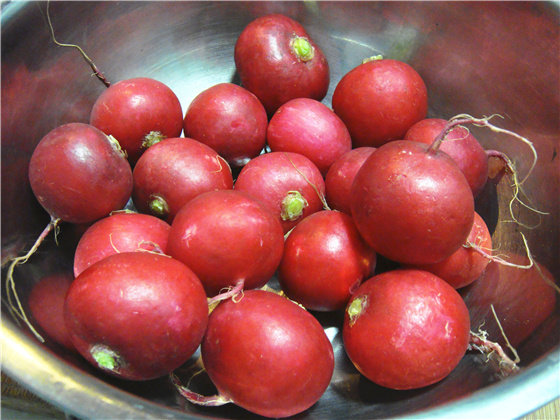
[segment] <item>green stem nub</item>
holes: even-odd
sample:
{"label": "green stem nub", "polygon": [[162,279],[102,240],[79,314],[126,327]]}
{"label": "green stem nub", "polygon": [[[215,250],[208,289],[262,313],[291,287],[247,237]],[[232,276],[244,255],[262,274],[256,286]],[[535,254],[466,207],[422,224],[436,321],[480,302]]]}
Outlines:
{"label": "green stem nub", "polygon": [[116,372],[120,365],[122,364],[118,353],[103,344],[96,344],[90,349],[90,353],[93,358],[96,362],[100,368],[114,372]]}
{"label": "green stem nub", "polygon": [[148,148],[166,138],[161,132],[157,131],[152,131],[146,135],[142,143],[142,147],[144,148]]}
{"label": "green stem nub", "polygon": [[165,199],[158,195],[152,195],[148,204],[151,213],[157,217],[164,218],[168,216],[169,212],[169,207]]}
{"label": "green stem nub", "polygon": [[354,298],[348,306],[347,310],[347,314],[349,318],[349,323],[351,327],[361,315],[366,308],[368,303],[367,296],[363,295],[362,296],[358,296]]}
{"label": "green stem nub", "polygon": [[314,56],[314,49],[313,47],[307,38],[303,37],[295,36],[291,42],[291,46],[294,52],[298,59],[304,62],[311,60]]}
{"label": "green stem nub", "polygon": [[308,206],[308,202],[299,191],[289,191],[282,201],[281,214],[282,220],[287,221],[293,221],[298,219],[303,213],[304,208]]}
{"label": "green stem nub", "polygon": [[369,57],[365,58],[362,60],[362,64],[373,61],[383,60],[383,56],[381,55],[376,55]]}

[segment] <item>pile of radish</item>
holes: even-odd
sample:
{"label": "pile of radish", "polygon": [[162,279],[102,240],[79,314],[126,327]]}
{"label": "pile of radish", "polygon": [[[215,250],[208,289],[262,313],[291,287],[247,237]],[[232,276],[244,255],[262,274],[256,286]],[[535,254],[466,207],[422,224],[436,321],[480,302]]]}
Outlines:
{"label": "pile of radish", "polygon": [[[446,378],[469,349],[495,349],[495,344],[472,332],[489,316],[489,310],[471,321],[467,303],[476,299],[489,270],[530,271],[546,306],[533,320],[531,313],[524,313],[533,328],[521,337],[526,338],[553,309],[556,296],[554,281],[533,259],[527,246],[527,256],[510,259],[493,256],[491,232],[475,209],[475,199],[489,179],[488,156],[499,156],[504,168],[520,185],[510,160],[502,153],[485,151],[466,127],[471,124],[512,135],[532,147],[528,140],[481,119],[463,115],[453,119],[427,118],[428,90],[420,75],[407,63],[375,56],[355,65],[335,86],[331,108],[323,103],[330,83],[327,58],[300,24],[285,16],[269,15],[254,20],[240,33],[233,56],[242,85],[222,82],[200,93],[184,112],[172,89],[149,77],[123,80],[109,86],[92,106],[90,121],[54,127],[37,145],[28,168],[32,191],[52,220],[29,253],[11,261],[6,284],[13,312],[35,332],[78,352],[93,365],[110,375],[129,380],[147,380],[168,375],[178,392],[194,404],[210,406],[232,403],[265,417],[288,417],[313,407],[328,387],[334,370],[333,347],[314,313],[339,310],[345,320],[340,326],[347,355],[360,373],[378,385],[398,390],[424,387]],[[14,267],[26,261],[49,232],[63,222],[88,225],[75,250],[74,277],[52,276],[37,284],[28,301],[32,319],[28,319],[17,295],[13,277]],[[191,391],[176,371],[197,352],[219,394],[207,397]],[[480,283],[463,297],[457,289]],[[379,269],[380,258],[390,262],[388,270]],[[506,326],[504,335],[516,338],[515,330]],[[503,340],[497,329],[493,339]]]}

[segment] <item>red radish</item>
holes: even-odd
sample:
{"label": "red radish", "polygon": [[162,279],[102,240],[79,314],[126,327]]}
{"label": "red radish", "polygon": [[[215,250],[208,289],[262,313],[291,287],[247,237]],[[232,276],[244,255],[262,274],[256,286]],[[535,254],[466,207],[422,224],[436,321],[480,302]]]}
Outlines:
{"label": "red radish", "polygon": [[172,223],[168,243],[168,254],[183,262],[197,274],[210,298],[215,296],[223,289],[236,286],[247,289],[262,287],[272,277],[281,260],[284,242],[282,228],[272,213],[259,203],[242,192],[231,190],[222,190],[205,193],[192,200],[181,209]]}
{"label": "red radish", "polygon": [[401,61],[389,59],[374,59],[365,62],[345,74],[336,87],[333,94],[332,105],[335,113],[343,120],[350,132],[354,147],[367,146],[377,147],[391,140],[402,139],[408,129],[415,123],[425,118],[427,113],[427,90],[424,82],[419,74],[409,65]]}
{"label": "red radish", "polygon": [[263,104],[269,115],[273,114],[280,106],[291,99],[302,97],[311,98],[320,101],[325,97],[329,84],[329,66],[323,53],[300,24],[289,17],[277,14],[272,14],[255,19],[246,26],[235,43],[234,57],[236,68],[243,86],[256,95]]}
{"label": "red radish", "polygon": [[331,311],[343,309],[353,293],[365,278],[369,278],[375,269],[376,255],[360,236],[350,216],[341,212],[325,210],[313,214],[300,222],[290,233],[285,242],[284,253],[279,269],[279,282],[285,294],[308,309],[318,311]]}
{"label": "red radish", "polygon": [[183,127],[183,117],[181,105],[176,95],[168,86],[161,82],[150,78],[141,77],[120,81],[112,85],[99,96],[92,107],[89,123],[102,131],[115,137],[126,152],[131,163],[134,164],[148,146],[164,138],[177,137],[181,134]]}
{"label": "red radish", "polygon": [[372,147],[359,147],[346,153],[335,161],[331,166],[325,177],[326,200],[330,208],[343,212],[347,214],[351,214],[350,201],[350,197],[352,184],[357,173],[365,161],[376,149]]}
{"label": "red radish", "polygon": [[75,279],[67,294],[64,310],[65,320],[75,346],[82,356],[95,366],[117,377],[133,380],[146,380],[166,375],[187,361],[199,346],[207,326],[208,310],[206,296],[198,278],[187,266],[167,256],[141,252],[129,252],[112,255],[91,266]]}
{"label": "red radish", "polygon": [[96,262],[116,253],[137,251],[141,250],[165,253],[170,227],[166,222],[150,215],[127,212],[118,212],[96,222],[85,231],[77,245],[74,257],[74,273],[76,277],[87,268]]}
{"label": "red radish", "polygon": [[351,192],[351,209],[354,220],[359,231],[366,241],[380,254],[390,259],[404,264],[415,265],[436,263],[448,257],[464,244],[471,230],[474,218],[474,199],[466,178],[451,157],[431,146],[417,142],[401,140],[387,143],[377,149],[365,162],[356,175]]}
{"label": "red radish", "polygon": [[277,218],[281,223],[285,234],[307,216],[322,209],[324,205],[323,200],[325,189],[324,180],[318,168],[307,158],[301,154],[289,152],[271,152],[252,159],[241,171],[236,180],[234,188],[235,190],[244,192],[263,203]]}
{"label": "red radish", "polygon": [[322,174],[326,175],[329,168],[336,159],[351,150],[352,144],[348,130],[340,118],[329,108],[317,100],[306,98],[295,98],[280,106],[270,120],[267,130],[267,141],[271,151],[283,151],[299,153],[307,157],[318,167]]}
{"label": "red radish", "polygon": [[266,111],[256,96],[247,90],[237,85],[230,83],[222,83],[208,88],[195,97],[189,106],[184,118],[184,135],[197,140],[209,146],[224,158],[231,165],[235,167],[243,166],[252,158],[260,154],[266,143],[266,130],[268,122]]}
{"label": "red radish", "polygon": [[511,252],[501,252],[502,259],[513,264],[524,265],[529,268],[522,268],[506,265],[497,261],[491,261],[481,278],[461,291],[469,310],[473,327],[484,329],[494,340],[505,344],[501,332],[491,311],[492,304],[505,334],[511,345],[516,346],[526,340],[539,325],[553,313],[556,304],[558,287],[552,274],[542,265],[536,262],[531,262],[528,257]]}
{"label": "red radish", "polygon": [[137,162],[133,174],[134,179],[133,200],[136,207],[140,212],[147,213],[160,217],[171,223],[177,213],[184,205],[195,197],[205,192],[233,188],[233,178],[231,170],[226,161],[214,150],[205,144],[189,138],[168,138],[150,147]]}
{"label": "red radish", "polygon": [[459,293],[442,279],[426,271],[410,269],[400,269],[379,274],[364,282],[355,293],[347,306],[343,327],[343,340],[347,354],[358,370],[371,381],[384,387],[401,390],[425,387],[443,379],[456,367],[468,348],[470,333],[470,323],[468,310]]}
{"label": "red radish", "polygon": [[[486,152],[475,137],[465,127],[455,127],[446,136],[439,149],[450,155],[455,161],[460,168],[467,179],[475,197],[480,193],[487,181],[488,177],[488,156]],[[411,126],[403,138],[406,140],[411,140],[428,144],[431,144],[442,131],[447,127],[448,121],[437,118],[429,118],[420,121]]]}
{"label": "red radish", "polygon": [[205,405],[220,405],[230,402],[262,416],[275,418],[292,416],[305,411],[319,400],[329,385],[334,369],[333,349],[321,325],[312,315],[293,302],[272,292],[258,290],[246,291],[238,300],[230,299],[219,304],[210,316],[207,330],[201,346],[202,360],[207,373],[219,392],[219,396],[205,397],[195,394],[179,384],[175,376],[174,381],[178,389],[189,401]]}
{"label": "red radish", "polygon": [[491,254],[492,246],[492,239],[486,224],[479,214],[475,212],[473,225],[466,244],[462,246],[449,257],[440,262],[432,264],[419,266],[417,268],[423,269],[429,271],[443,279],[456,289],[464,287],[479,279],[489,264],[490,260],[472,248],[467,244],[473,244],[479,248]]}
{"label": "red radish", "polygon": [[64,320],[63,310],[66,294],[74,278],[70,272],[62,272],[43,277],[40,281],[33,286],[29,295],[28,304],[31,314],[38,324],[52,340],[70,350],[75,350],[71,340],[70,335]]}

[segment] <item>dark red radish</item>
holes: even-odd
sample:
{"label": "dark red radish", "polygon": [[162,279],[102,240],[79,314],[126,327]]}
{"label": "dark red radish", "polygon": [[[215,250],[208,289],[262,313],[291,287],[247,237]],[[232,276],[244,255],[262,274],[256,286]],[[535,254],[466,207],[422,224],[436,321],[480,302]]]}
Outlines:
{"label": "dark red radish", "polygon": [[306,410],[316,403],[327,389],[334,371],[334,360],[333,349],[321,325],[312,315],[295,303],[275,293],[261,290],[247,291],[237,300],[222,301],[210,315],[208,327],[201,346],[201,353],[204,366],[210,378],[220,394],[213,397],[203,397],[180,385],[175,376],[175,383],[178,389],[189,401],[205,405],[219,405],[231,402],[253,413],[272,418],[293,416]]}
{"label": "dark red radish", "polygon": [[89,267],[74,280],[67,294],[64,310],[66,324],[71,334],[73,344],[83,357],[95,366],[112,375],[128,380],[147,380],[166,375],[187,361],[199,346],[206,328],[208,316],[207,300],[203,288],[195,274],[182,263],[168,256],[142,252],[129,252],[112,255]]}
{"label": "dark red radish", "polygon": [[301,154],[290,152],[272,152],[260,155],[250,161],[240,172],[236,180],[234,189],[246,193],[264,204],[277,218],[281,223],[285,234],[307,216],[323,209],[325,189],[324,180],[319,170],[313,162]]}
{"label": "dark red radish", "polygon": [[429,271],[443,279],[456,289],[464,287],[479,279],[491,260],[475,250],[470,244],[472,244],[490,254],[492,254],[492,239],[490,233],[486,224],[479,214],[475,212],[473,225],[466,243],[462,246],[449,257],[440,262],[432,264],[417,266],[417,268],[423,269]]}
{"label": "dark red radish", "polygon": [[164,221],[150,215],[130,212],[118,212],[96,222],[85,231],[78,243],[74,256],[73,270],[76,277],[87,268],[96,262],[116,253],[139,251],[149,251],[166,253],[170,225]]}
{"label": "dark red radish", "polygon": [[517,267],[504,264],[498,261],[491,261],[480,279],[476,281],[461,291],[470,313],[472,324],[475,329],[481,328],[487,332],[488,336],[502,345],[506,344],[499,327],[491,310],[492,305],[506,337],[512,346],[517,346],[529,338],[539,325],[551,315],[554,310],[557,300],[558,286],[554,277],[546,267],[525,256],[512,252],[500,251],[501,258],[509,263],[518,265]]}
{"label": "dark red radish", "polygon": [[31,314],[48,338],[70,350],[75,350],[74,346],[71,341],[70,334],[66,326],[64,319],[63,311],[66,294],[74,278],[71,272],[61,272],[43,277],[32,288],[28,298],[28,304]]}
{"label": "dark red radish", "polygon": [[313,41],[302,26],[294,20],[286,16],[278,14],[272,14],[257,18],[248,24],[241,33],[235,44],[234,57],[236,68],[240,78],[242,86],[255,94],[263,104],[269,115],[273,114],[280,106],[291,99],[302,97],[311,98],[320,101],[325,97],[328,89],[330,76],[328,63],[322,51]]}
{"label": "dark red radish", "polygon": [[313,214],[300,222],[290,233],[285,242],[284,253],[279,269],[279,282],[286,296],[296,301],[308,309],[316,311],[331,311],[343,309],[353,293],[364,280],[372,275],[376,264],[376,255],[372,248],[361,238],[350,216],[338,211],[325,210]]}
{"label": "dark red radish", "polygon": [[[475,137],[465,127],[459,126],[449,131],[441,145],[440,149],[452,157],[460,168],[467,179],[475,197],[480,193],[487,181],[489,175],[488,160],[488,156],[486,152]],[[428,144],[431,144],[442,131],[447,127],[448,121],[437,118],[428,118],[420,121],[411,126],[404,136],[404,140],[411,140]]]}
{"label": "dark red radish", "polygon": [[102,131],[115,137],[126,152],[131,163],[134,164],[148,146],[164,138],[177,137],[181,134],[183,127],[183,114],[180,102],[176,95],[166,84],[150,78],[138,77],[117,82],[101,93],[93,105],[90,116],[90,124],[96,127]]}
{"label": "dark red radish", "polygon": [[282,256],[284,241],[283,232],[279,222],[264,206],[244,193],[232,190],[221,190],[202,194],[189,202],[177,214],[172,224],[168,241],[168,254],[184,263],[196,273],[203,285],[209,298],[215,296],[223,289],[237,285],[245,289],[250,289],[264,286],[276,271]]}
{"label": "dark red radish", "polygon": [[184,119],[184,136],[195,139],[209,146],[224,158],[231,166],[240,167],[244,165],[252,158],[260,154],[265,145],[268,120],[266,111],[256,96],[243,87],[230,83],[221,83],[208,88],[196,96],[188,107]]}
{"label": "dark red radish", "polygon": [[322,103],[316,100],[308,98],[295,98],[281,105],[270,120],[266,134],[268,145],[272,151],[280,151],[300,153],[308,158],[316,165],[324,176],[333,162],[344,154],[351,150],[352,142],[348,130],[342,121],[332,110]]}
{"label": "dark red radish", "polygon": [[343,212],[347,214],[351,214],[350,202],[351,190],[352,184],[357,173],[365,161],[376,149],[372,147],[360,147],[351,150],[336,160],[331,166],[325,177],[325,188],[326,200],[330,208]]}
{"label": "dark red radish", "polygon": [[139,211],[157,216],[171,223],[176,214],[184,205],[197,196],[205,192],[233,188],[233,178],[231,169],[226,161],[214,150],[201,142],[188,138],[168,138],[150,147],[139,159],[133,171],[134,182],[133,201]]}
{"label": "dark red radish", "polygon": [[345,123],[351,135],[354,147],[369,146],[377,147],[389,141],[402,139],[408,129],[415,123],[425,118],[427,114],[427,89],[420,75],[408,64],[397,60],[389,59],[375,59],[365,62],[346,73],[337,85],[333,93],[332,104],[334,111]]}
{"label": "dark red radish", "polygon": [[351,193],[351,209],[353,218],[360,233],[369,244],[380,254],[394,261],[409,265],[432,264],[443,260],[451,255],[465,243],[471,230],[474,218],[474,199],[466,178],[451,157],[431,146],[417,142],[401,140],[387,143],[378,148],[364,163],[355,177]]}
{"label": "dark red radish", "polygon": [[355,293],[346,308],[343,329],[343,342],[348,356],[359,371],[372,382],[388,388],[400,390],[420,388],[433,384],[443,379],[456,367],[468,348],[470,333],[469,313],[463,300],[456,290],[440,278],[426,271],[411,269],[400,269],[383,273],[366,280]]}

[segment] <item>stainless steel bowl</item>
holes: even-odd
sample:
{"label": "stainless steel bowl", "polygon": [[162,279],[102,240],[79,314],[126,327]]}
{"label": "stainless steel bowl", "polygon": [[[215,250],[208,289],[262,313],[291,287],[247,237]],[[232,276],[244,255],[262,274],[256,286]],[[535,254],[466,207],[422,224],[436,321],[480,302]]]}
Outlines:
{"label": "stainless steel bowl", "polygon": [[[486,189],[477,206],[490,223],[495,241],[501,247],[521,252],[518,231],[524,231],[534,256],[556,279],[560,278],[559,180],[560,112],[560,17],[558,3],[522,2],[228,2],[55,2],[49,5],[57,40],[81,45],[111,82],[138,76],[154,77],[169,85],[179,95],[184,109],[201,90],[220,82],[238,82],[233,59],[234,42],[245,25],[258,16],[276,11],[300,21],[327,55],[331,68],[331,86],[324,102],[330,106],[332,91],[342,76],[366,57],[378,54],[410,62],[425,79],[429,93],[429,115],[446,118],[465,112],[477,116],[499,113],[505,118],[495,122],[532,140],[539,154],[539,164],[524,186],[529,201],[549,215],[540,217],[520,207],[517,215],[538,227],[526,229],[504,222],[510,186],[506,181]],[[63,122],[88,121],[90,107],[104,88],[75,49],[56,46],[51,39],[45,15],[46,2],[2,2],[2,260],[26,250],[49,220],[32,195],[27,179],[27,165],[33,149],[43,135]],[[334,344],[337,364],[333,381],[323,398],[300,418],[384,418],[388,417],[443,418],[516,418],[560,397],[559,305],[554,313],[530,338],[517,347],[522,359],[520,372],[502,379],[480,353],[469,352],[450,376],[434,386],[414,391],[396,392],[377,387],[360,376],[345,357],[340,338],[337,315],[320,317]],[[232,405],[214,409],[194,407],[179,398],[166,378],[136,384],[108,377],[54,343],[39,344],[25,328],[14,323],[3,305],[2,346],[2,369],[15,380],[69,414],[85,418],[240,418],[255,417]],[[57,247],[51,236],[32,259],[15,271],[19,294],[24,302],[32,286],[45,274],[69,268],[79,228],[63,226]],[[473,129],[484,147],[502,150],[515,161],[521,174],[527,171],[532,157],[524,144],[489,131]]]}

